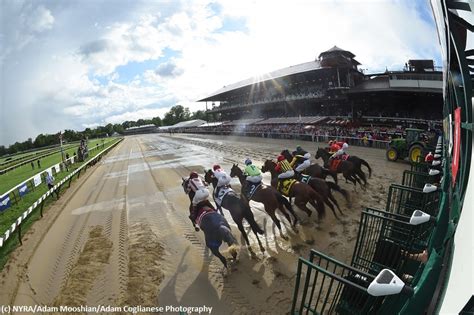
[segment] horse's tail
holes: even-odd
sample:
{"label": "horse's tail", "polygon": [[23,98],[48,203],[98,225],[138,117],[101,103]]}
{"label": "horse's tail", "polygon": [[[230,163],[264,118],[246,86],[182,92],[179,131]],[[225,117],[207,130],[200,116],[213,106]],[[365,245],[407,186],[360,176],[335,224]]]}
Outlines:
{"label": "horse's tail", "polygon": [[346,200],[348,203],[349,201],[349,193],[344,189],[343,189],[338,185],[332,182],[326,181],[327,186],[332,190],[334,190],[342,194]]}
{"label": "horse's tail", "polygon": [[250,225],[251,228],[254,233],[262,234],[263,236],[264,232],[255,220],[253,213],[251,210],[250,206],[245,205],[241,200],[241,202],[243,211],[243,215],[244,217]]}
{"label": "horse's tail", "polygon": [[364,159],[360,159],[362,165],[366,166],[368,168],[369,174],[369,178],[371,178],[371,175],[372,171],[370,166]]}

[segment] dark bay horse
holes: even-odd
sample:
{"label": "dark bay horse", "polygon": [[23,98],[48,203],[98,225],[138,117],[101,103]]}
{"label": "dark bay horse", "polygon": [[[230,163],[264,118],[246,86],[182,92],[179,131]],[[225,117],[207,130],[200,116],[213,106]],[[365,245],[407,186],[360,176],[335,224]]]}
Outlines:
{"label": "dark bay horse", "polygon": [[[295,197],[295,205],[302,210],[306,212],[310,216],[312,211],[305,205],[309,202],[318,212],[318,217],[320,220],[324,218],[325,214],[325,210],[324,201],[321,195],[312,188],[307,184],[299,182],[296,182],[291,188],[289,197]],[[271,185],[276,188],[278,180],[278,175],[276,171],[275,172],[276,163],[271,160],[266,160],[262,168],[262,172],[271,172]]]}
{"label": "dark bay horse", "polygon": [[[293,227],[295,227],[298,219],[291,205],[286,198],[282,195],[273,187],[262,184],[261,188],[256,190],[256,192],[252,195],[251,200],[260,203],[264,205],[265,212],[270,216],[282,235],[281,224],[275,214],[277,208],[283,214],[290,224],[292,224],[290,217],[286,209],[293,215],[294,219],[293,223]],[[238,164],[233,164],[230,174],[231,177],[238,177],[243,191],[247,185],[247,182],[242,170],[238,166]]]}
{"label": "dark bay horse", "polygon": [[[336,172],[338,173],[342,173],[345,178],[347,183],[347,180],[351,181],[355,187],[358,182],[361,187],[363,187],[367,184],[365,179],[364,186],[363,186],[360,178],[366,179],[364,174],[361,170],[356,169],[353,163],[348,161],[341,161],[338,166]],[[329,161],[331,154],[324,149],[318,147],[315,157],[316,159],[321,158],[323,159],[325,165],[327,165]]]}
{"label": "dark bay horse", "polygon": [[[331,176],[336,184],[338,183],[338,180],[336,172],[332,171],[321,166],[316,163],[312,163],[309,167],[305,169],[303,173],[312,177],[317,177],[325,180],[328,175]],[[288,162],[292,162],[293,156],[289,151],[290,150],[286,149],[282,151],[281,152],[281,153],[285,158]]]}
{"label": "dark bay horse", "polygon": [[[261,250],[263,251],[263,246],[257,234],[264,234],[264,232],[257,223],[254,218],[254,216],[249,206],[240,199],[235,192],[231,191],[225,195],[222,201],[221,207],[227,209],[230,213],[239,230],[244,238],[247,246],[250,246],[249,240],[246,232],[243,225],[243,219],[245,218],[249,224],[256,237]],[[206,171],[204,179],[208,184],[212,184],[215,190],[218,180],[213,174],[212,170]]]}
{"label": "dark bay horse", "polygon": [[[216,257],[218,257],[227,269],[227,261],[225,257],[220,253],[219,249],[222,243],[222,242],[226,242],[230,248],[230,252],[234,259],[235,260],[237,256],[237,250],[231,246],[238,244],[235,238],[231,232],[231,228],[225,218],[214,210],[212,210],[203,215],[200,224],[200,229],[204,232],[206,245]],[[198,207],[207,207],[201,203],[196,206]],[[211,210],[209,207],[207,210]]]}
{"label": "dark bay horse", "polygon": [[[364,182],[366,177],[365,174],[362,170],[362,165],[363,165],[368,168],[369,178],[371,178],[372,170],[369,164],[365,160],[354,155],[349,155],[348,159],[346,160],[353,163],[355,168],[360,171],[363,175],[362,179]],[[325,150],[329,152],[329,148],[325,148]]]}

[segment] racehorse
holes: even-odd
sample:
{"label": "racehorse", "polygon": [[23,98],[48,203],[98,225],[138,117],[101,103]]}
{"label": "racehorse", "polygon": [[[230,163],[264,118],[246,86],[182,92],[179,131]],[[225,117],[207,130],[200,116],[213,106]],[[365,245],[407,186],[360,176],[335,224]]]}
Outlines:
{"label": "racehorse", "polygon": [[[303,173],[312,177],[316,177],[321,178],[325,180],[328,175],[329,175],[333,178],[335,183],[337,184],[338,182],[337,173],[333,171],[320,166],[320,165],[316,163],[312,163],[309,167],[305,169]],[[293,158],[292,154],[290,153],[288,149],[284,149],[286,150],[281,151],[281,153],[285,158],[288,162],[291,162]]]}
{"label": "racehorse", "polygon": [[325,204],[329,206],[333,213],[336,218],[339,219],[335,211],[334,204],[342,215],[345,215],[340,208],[337,201],[332,194],[332,189],[342,194],[348,203],[350,202],[348,192],[344,189],[343,189],[338,185],[332,182],[326,181],[320,178],[314,177],[309,176],[309,180],[307,181],[303,180],[305,175],[295,172],[295,179],[301,182],[304,182],[311,186],[311,187],[323,197]]}
{"label": "racehorse", "polygon": [[[337,167],[336,172],[338,173],[342,173],[345,178],[347,183],[347,180],[351,181],[356,188],[356,183],[360,183],[358,184],[363,188],[366,184],[366,180],[363,187],[361,180],[360,182],[359,177],[365,179],[364,173],[360,170],[356,169],[353,163],[348,161],[341,160]],[[316,152],[315,158],[317,159],[322,158],[326,166],[331,155],[326,149],[319,148]]]}
{"label": "racehorse", "polygon": [[[282,214],[286,217],[290,224],[292,223],[290,217],[287,212],[286,209],[293,215],[294,219],[293,223],[293,227],[295,227],[298,219],[290,203],[287,199],[283,196],[273,187],[261,184],[261,188],[256,190],[254,194],[251,196],[251,200],[261,203],[264,205],[265,212],[270,216],[282,235],[281,224],[275,214],[276,209],[279,209]],[[247,185],[246,178],[242,171],[238,166],[238,164],[233,164],[230,174],[231,177],[238,177],[242,187],[241,191],[243,191]],[[243,193],[240,194],[243,196]]]}
{"label": "racehorse", "polygon": [[[305,205],[309,202],[317,211],[319,220],[323,219],[325,215],[325,210],[324,201],[320,194],[308,185],[304,183],[299,182],[295,182],[292,186],[289,192],[289,197],[295,197],[295,205],[302,210],[306,212],[308,216],[311,216],[311,210]],[[261,167],[262,172],[271,172],[271,185],[276,188],[278,183],[277,172],[275,171],[276,163],[271,160],[266,160],[262,168]]]}
{"label": "racehorse", "polygon": [[[363,159],[353,155],[349,155],[347,159],[347,161],[352,162],[357,170],[360,170],[362,180],[365,182],[366,182],[366,178],[365,174],[362,170],[362,165],[366,166],[368,170],[369,174],[369,178],[371,178],[372,170],[369,164]],[[329,152],[329,148],[325,148],[325,150]]]}
{"label": "racehorse", "polygon": [[237,250],[231,245],[237,244],[237,241],[231,232],[230,227],[224,216],[221,215],[212,209],[208,207],[202,203],[198,203],[197,207],[207,207],[205,214],[201,215],[200,222],[200,229],[204,232],[206,245],[216,257],[218,257],[225,267],[227,268],[227,261],[225,257],[220,253],[219,249],[223,241],[227,243],[229,247],[232,256],[235,261],[237,254]]}
{"label": "racehorse", "polygon": [[[243,219],[245,218],[249,224],[257,239],[261,251],[265,251],[264,250],[263,246],[257,234],[264,234],[264,232],[257,223],[254,218],[254,216],[249,206],[242,201],[232,189],[228,188],[229,190],[222,199],[221,207],[227,209],[230,213],[239,230],[244,238],[247,246],[250,246],[249,240],[246,232],[243,226]],[[213,174],[212,170],[207,170],[204,178],[207,183],[213,185],[215,191],[217,184],[218,180]]]}

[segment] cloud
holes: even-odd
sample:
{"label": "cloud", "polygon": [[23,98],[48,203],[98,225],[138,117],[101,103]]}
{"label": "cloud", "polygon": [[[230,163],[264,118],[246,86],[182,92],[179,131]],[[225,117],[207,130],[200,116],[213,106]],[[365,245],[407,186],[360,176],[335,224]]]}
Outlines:
{"label": "cloud", "polygon": [[174,62],[170,60],[170,62],[163,63],[159,65],[157,69],[155,71],[156,74],[162,77],[176,77],[181,75],[184,73],[183,69],[178,68]]}
{"label": "cloud", "polygon": [[80,129],[101,124],[161,116],[172,106],[178,103],[189,107],[193,111],[206,106],[194,102],[224,86],[253,76],[315,59],[319,53],[335,45],[353,52],[364,68],[371,70],[400,69],[407,60],[417,58],[440,60],[437,35],[428,5],[420,2],[392,1],[281,1],[263,2],[251,0],[185,1],[95,1],[81,2],[21,1],[7,0],[2,3],[3,27],[0,31],[0,64],[3,74],[1,103],[0,144],[7,144],[48,132],[57,132],[61,129]]}

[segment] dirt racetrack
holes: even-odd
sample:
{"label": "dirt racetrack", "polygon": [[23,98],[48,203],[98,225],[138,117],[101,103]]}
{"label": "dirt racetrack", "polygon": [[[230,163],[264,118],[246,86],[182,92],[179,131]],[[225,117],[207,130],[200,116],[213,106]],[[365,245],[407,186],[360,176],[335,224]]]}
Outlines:
{"label": "dirt racetrack", "polygon": [[[340,174],[340,185],[351,192],[352,204],[350,209],[340,195],[335,195],[345,214],[341,221],[336,220],[328,208],[325,221],[317,222],[316,214],[308,218],[301,210],[295,210],[303,222],[297,235],[290,229],[287,221],[280,215],[288,241],[281,238],[275,226],[259,204],[251,203],[257,222],[266,230],[262,240],[266,253],[260,252],[254,236],[249,233],[250,241],[257,257],[253,258],[244,246],[240,247],[238,261],[231,264],[230,272],[224,275],[222,265],[206,248],[202,232],[195,232],[188,219],[188,199],[181,188],[181,179],[194,169],[202,174],[204,169],[218,162],[228,173],[233,163],[240,163],[249,156],[259,167],[266,158],[273,158],[284,148],[294,149],[299,144],[314,156],[318,144],[300,141],[237,137],[225,137],[202,135],[150,135],[129,136],[104,159],[71,187],[46,213],[44,218],[36,223],[24,238],[24,245],[15,251],[1,274],[0,283],[0,304],[21,305],[159,305],[206,306],[213,307],[212,314],[286,314],[290,308],[298,256],[307,256],[311,247],[349,263],[357,234],[360,212],[366,206],[384,208],[389,183],[401,181],[402,172],[408,164],[386,162],[384,150],[351,146],[347,152],[366,159],[374,171],[366,191],[345,183]],[[226,210],[226,216],[239,243],[244,242]],[[240,185],[235,178],[231,184],[239,191]],[[269,183],[269,175],[264,173],[264,182]]]}

